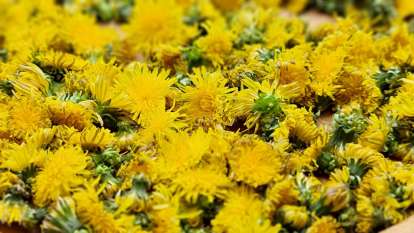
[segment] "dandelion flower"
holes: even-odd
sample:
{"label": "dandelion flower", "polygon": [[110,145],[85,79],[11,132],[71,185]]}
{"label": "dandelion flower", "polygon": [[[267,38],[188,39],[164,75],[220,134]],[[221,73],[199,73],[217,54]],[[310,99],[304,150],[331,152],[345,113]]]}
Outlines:
{"label": "dandelion flower", "polygon": [[264,206],[257,196],[248,190],[243,189],[230,193],[226,200],[223,208],[213,220],[212,223],[214,232],[222,233],[226,232],[230,233],[243,232],[251,232],[262,233],[279,232],[281,226],[272,226],[269,220],[266,220],[264,216]]}
{"label": "dandelion flower", "polygon": [[157,110],[165,110],[165,98],[171,92],[170,88],[174,81],[173,79],[168,79],[168,72],[155,70],[151,71],[146,66],[136,66],[131,68],[131,70],[126,71],[117,81],[117,89],[121,91],[125,96],[131,110],[137,115],[143,112],[149,112]]}
{"label": "dandelion flower", "polygon": [[140,118],[140,123],[143,128],[140,133],[141,140],[144,142],[149,142],[155,139],[160,139],[165,136],[170,135],[175,132],[182,130],[186,125],[185,123],[180,121],[180,118],[183,118],[183,114],[177,111],[176,112],[170,111],[165,111],[159,110],[161,111],[155,111],[143,114]]}
{"label": "dandelion flower", "polygon": [[0,221],[5,224],[12,225],[10,224],[15,223],[22,224],[26,217],[29,211],[29,209],[27,205],[19,203],[17,203],[7,202],[3,200],[1,201],[0,202]]}
{"label": "dandelion flower", "polygon": [[36,99],[23,98],[19,99],[15,99],[11,100],[10,105],[11,107],[9,111],[9,121],[8,123],[11,131],[14,135],[18,137],[22,137],[26,135],[34,132],[40,128],[45,128],[50,126],[50,121],[46,110]]}
{"label": "dandelion flower", "polygon": [[178,193],[182,196],[187,200],[191,202],[196,202],[198,197],[203,196],[207,197],[211,202],[215,196],[222,197],[227,187],[230,187],[231,181],[224,175],[208,169],[198,168],[196,169],[192,169],[179,174],[172,182],[172,187],[176,187]]}
{"label": "dandelion flower", "polygon": [[92,229],[98,233],[109,233],[122,232],[114,217],[110,212],[106,211],[103,204],[99,199],[99,194],[91,184],[87,184],[85,189],[81,189],[73,195],[76,205],[76,212],[82,222],[89,225]]}
{"label": "dandelion flower", "polygon": [[193,30],[182,22],[183,10],[174,0],[151,0],[147,1],[137,2],[134,7],[133,14],[129,24],[126,29],[128,33],[128,40],[134,41],[133,42],[138,51],[145,52],[150,52],[156,48],[164,44],[168,44],[177,46],[182,44],[195,33]]}
{"label": "dandelion flower", "polygon": [[46,101],[51,122],[54,125],[65,125],[69,127],[73,127],[79,130],[82,130],[88,126],[92,125],[92,114],[89,109],[79,104],[74,103],[69,101],[62,101],[55,99],[47,98]]}
{"label": "dandelion flower", "polygon": [[233,47],[232,41],[234,36],[229,30],[225,30],[225,26],[220,22],[210,22],[205,25],[208,34],[205,36],[200,38],[194,43],[198,46],[208,59],[212,61],[214,65],[222,65],[224,62],[224,57],[228,55],[232,50],[232,45]]}
{"label": "dandelion flower", "polygon": [[35,178],[33,186],[34,192],[34,201],[38,206],[43,206],[51,201],[56,201],[59,196],[68,195],[73,188],[81,184],[84,180],[83,175],[86,175],[87,157],[78,147],[62,147],[52,155],[48,159],[45,163],[44,166]]}
{"label": "dandelion flower", "polygon": [[342,232],[344,231],[340,230],[340,224],[332,217],[328,216],[324,216],[324,217],[318,219],[308,228],[307,232],[312,233],[335,233]]}
{"label": "dandelion flower", "polygon": [[190,76],[192,83],[193,81],[194,86],[186,86],[184,89],[184,93],[182,96],[184,103],[183,107],[186,114],[194,120],[204,120],[208,122],[213,122],[225,118],[225,112],[228,102],[230,93],[234,90],[225,86],[227,82],[223,77],[220,71],[218,71],[211,73],[207,72],[205,68],[200,69],[194,69],[194,75]]}
{"label": "dandelion flower", "polygon": [[334,94],[339,87],[337,81],[342,70],[344,59],[345,53],[339,49],[332,52],[326,51],[314,54],[311,58],[312,66],[311,87],[317,95],[322,96],[326,96],[333,97]]}
{"label": "dandelion flower", "polygon": [[114,135],[107,129],[103,128],[97,128],[93,126],[86,128],[83,131],[74,133],[70,138],[69,141],[75,145],[81,145],[83,148],[93,150],[99,149],[103,149],[107,146],[113,143],[115,139]]}
{"label": "dandelion flower", "polygon": [[231,170],[234,174],[236,180],[244,182],[255,187],[266,184],[274,179],[279,177],[279,173],[282,165],[279,157],[277,152],[269,145],[263,142],[257,142],[253,141],[252,143],[247,145],[239,144],[239,146],[234,149],[229,158],[229,162],[231,167]]}
{"label": "dandelion flower", "polygon": [[[159,158],[155,161],[153,165],[155,170],[159,175],[169,177],[177,173],[185,170],[190,168],[198,163],[202,158],[204,154],[208,152],[210,144],[210,137],[200,129],[190,135],[186,132],[181,132],[173,133],[167,136],[167,139],[164,139],[159,142],[160,146],[159,150],[160,154]],[[180,153],[175,153],[180,150]]]}

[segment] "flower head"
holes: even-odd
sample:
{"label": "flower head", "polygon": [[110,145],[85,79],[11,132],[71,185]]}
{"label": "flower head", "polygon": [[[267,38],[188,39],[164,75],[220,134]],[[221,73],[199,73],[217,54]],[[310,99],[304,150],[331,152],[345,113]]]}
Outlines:
{"label": "flower head", "polygon": [[33,186],[34,192],[34,200],[37,205],[42,206],[46,205],[49,201],[56,201],[61,196],[68,195],[73,188],[80,185],[84,180],[83,176],[87,174],[86,168],[87,164],[87,156],[77,147],[62,147],[47,159],[43,167],[35,179]]}

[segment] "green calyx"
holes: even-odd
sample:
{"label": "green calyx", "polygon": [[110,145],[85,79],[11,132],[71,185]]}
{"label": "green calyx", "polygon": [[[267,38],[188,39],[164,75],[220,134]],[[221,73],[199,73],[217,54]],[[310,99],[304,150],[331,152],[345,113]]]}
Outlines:
{"label": "green calyx", "polygon": [[368,124],[367,120],[359,109],[355,109],[350,113],[345,113],[341,112],[334,114],[334,132],[329,144],[329,146],[337,146],[341,147],[348,143],[352,142],[362,133],[366,130]]}
{"label": "green calyx", "polygon": [[324,174],[330,174],[334,169],[338,167],[339,164],[334,154],[333,154],[329,152],[323,152],[318,156],[317,160],[318,170]]}
{"label": "green calyx", "polygon": [[265,114],[273,113],[279,115],[282,111],[280,104],[280,100],[276,95],[268,93],[259,93],[259,97],[255,102],[254,106],[253,107],[253,112],[255,112]]}

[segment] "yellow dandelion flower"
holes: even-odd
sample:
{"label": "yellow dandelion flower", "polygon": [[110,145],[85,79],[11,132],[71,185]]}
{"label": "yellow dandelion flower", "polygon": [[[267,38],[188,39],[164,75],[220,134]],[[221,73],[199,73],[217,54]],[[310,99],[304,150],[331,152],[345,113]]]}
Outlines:
{"label": "yellow dandelion flower", "polygon": [[[285,121],[281,123],[286,125],[289,129],[289,133],[288,137],[295,137],[301,141],[306,142],[304,143],[310,144],[314,140],[321,135],[320,130],[314,122],[312,114],[307,111],[306,109],[302,108],[292,108],[288,107],[283,110],[286,115]],[[275,140],[281,140],[277,138],[278,133],[278,129],[276,129],[274,135]],[[290,138],[285,138],[288,139]]]}
{"label": "yellow dandelion flower", "polygon": [[302,206],[284,205],[279,210],[283,218],[283,223],[291,226],[296,229],[302,229],[308,223],[309,219],[309,214],[307,211],[306,207]]}
{"label": "yellow dandelion flower", "polygon": [[22,137],[26,135],[34,132],[40,128],[45,128],[50,126],[50,120],[48,117],[46,109],[35,99],[31,99],[23,97],[19,98],[14,98],[10,101],[9,120],[8,124],[11,131],[14,136],[18,137]]}
{"label": "yellow dandelion flower", "polygon": [[49,83],[46,77],[46,75],[39,67],[32,63],[22,65],[18,67],[18,74],[16,80],[13,80],[13,85],[16,93],[23,95],[31,96],[33,95],[38,96],[42,95],[46,93],[49,87]]}
{"label": "yellow dandelion flower", "polygon": [[84,76],[88,81],[89,90],[94,98],[101,103],[106,103],[113,98],[115,98],[117,93],[114,89],[115,82],[121,73],[120,68],[115,66],[114,62],[105,63],[102,61],[100,61],[95,64],[92,64],[82,71],[82,76]]}
{"label": "yellow dandelion flower", "polygon": [[379,117],[375,115],[371,115],[369,119],[369,123],[367,128],[365,132],[361,134],[359,138],[358,137],[358,142],[359,144],[373,149],[377,151],[381,151],[382,150],[387,139],[388,138],[386,138],[390,130],[390,128],[385,117]]}
{"label": "yellow dandelion flower", "polygon": [[289,11],[291,11],[295,13],[299,13],[303,10],[304,10],[308,3],[308,1],[304,0],[292,0],[287,2],[286,7]]}
{"label": "yellow dandelion flower", "polygon": [[82,130],[88,126],[92,125],[92,114],[90,110],[83,106],[79,104],[68,101],[62,101],[55,99],[47,98],[45,102],[49,113],[50,119],[53,125],[65,125],[69,127],[73,127],[79,130]]}
{"label": "yellow dandelion flower", "polygon": [[19,172],[33,165],[41,166],[47,156],[47,152],[39,149],[33,144],[26,144],[24,143],[20,145],[16,144],[12,144],[7,148],[2,151],[0,156],[1,160],[0,165],[1,168],[9,169],[13,171]]}
{"label": "yellow dandelion flower", "polygon": [[222,233],[235,233],[240,232],[253,233],[262,233],[279,232],[281,226],[272,226],[269,220],[264,217],[264,205],[256,195],[250,191],[245,189],[237,189],[230,193],[227,197],[223,207],[212,221],[213,232]]}
{"label": "yellow dandelion flower", "polygon": [[184,197],[187,200],[193,203],[197,201],[198,197],[203,196],[207,197],[209,201],[213,201],[214,197],[223,197],[226,191],[226,188],[230,187],[231,183],[229,179],[225,175],[212,170],[200,168],[195,168],[181,173],[174,178],[172,182],[172,186],[176,189],[179,195]]}
{"label": "yellow dandelion flower", "polygon": [[194,120],[208,121],[206,123],[217,121],[221,122],[226,115],[226,109],[230,95],[233,89],[226,87],[227,80],[222,75],[220,71],[216,71],[212,73],[208,73],[205,68],[200,69],[195,69],[194,74],[190,76],[192,83],[193,81],[194,86],[188,86],[184,88],[184,93],[182,96],[184,103],[183,109],[187,115]]}
{"label": "yellow dandelion flower", "polygon": [[210,59],[215,66],[224,64],[224,58],[231,52],[233,47],[233,42],[234,36],[231,31],[226,29],[224,23],[219,21],[211,22],[204,24],[208,34],[205,36],[198,39],[195,43],[196,47],[197,45],[209,60]]}
{"label": "yellow dandelion flower", "polygon": [[311,72],[312,72],[311,81],[311,87],[316,94],[320,96],[328,96],[332,98],[338,87],[336,82],[339,77],[341,73],[344,61],[345,54],[343,50],[339,49],[335,51],[323,51],[312,55],[310,60],[312,65]]}
{"label": "yellow dandelion flower", "polygon": [[[348,185],[348,182],[344,183],[332,181],[328,182],[325,186],[326,189],[324,193],[324,205],[328,206],[329,207],[331,212],[336,212],[345,208],[348,207],[351,199],[351,193],[350,189]],[[336,173],[332,175],[338,177],[340,172],[344,172],[346,177],[341,177],[344,179],[349,179],[349,173],[347,169],[343,169],[345,170],[337,170],[335,171]]]}
{"label": "yellow dandelion flower", "polygon": [[115,40],[116,36],[115,32],[109,28],[104,28],[96,24],[94,18],[84,14],[76,14],[71,16],[66,20],[63,21],[62,29],[62,35],[63,39],[74,46],[75,50],[78,54],[98,52],[103,50],[105,46],[111,43]]}
{"label": "yellow dandelion flower", "polygon": [[278,85],[280,84],[277,80],[273,81],[268,81],[266,80],[260,83],[247,78],[242,80],[242,90],[237,93],[235,97],[235,104],[231,112],[237,116],[244,116],[248,118],[245,124],[249,129],[256,125],[258,120],[262,114],[268,111],[274,111],[278,113],[283,109],[284,101],[296,97],[300,94],[300,88],[295,84],[297,82],[286,85]]}
{"label": "yellow dandelion flower", "polygon": [[150,52],[164,44],[176,45],[181,45],[194,34],[195,36],[195,30],[187,26],[182,22],[183,12],[183,8],[173,0],[150,0],[146,1],[138,2],[133,9],[133,14],[129,24],[125,29],[128,33],[128,38],[135,46],[138,51],[145,52]]}
{"label": "yellow dandelion flower", "polygon": [[299,63],[301,62],[296,60],[290,61],[286,61],[280,60],[276,61],[275,67],[279,68],[278,69],[279,74],[280,78],[280,84],[283,85],[291,84],[296,82],[299,86],[300,90],[300,97],[301,97],[305,96],[307,87],[310,83],[310,75],[309,71],[305,68],[305,64]]}
{"label": "yellow dandelion flower", "polygon": [[69,142],[75,145],[81,145],[83,148],[92,150],[99,149],[104,149],[105,147],[110,145],[114,143],[115,139],[114,135],[107,129],[103,128],[98,128],[94,126],[90,126],[92,127],[85,128],[83,131],[74,133],[71,137],[70,136]]}
{"label": "yellow dandelion flower", "polygon": [[86,184],[85,189],[81,189],[73,195],[76,205],[76,212],[82,222],[90,226],[95,232],[100,233],[115,233],[122,232],[116,220],[112,214],[106,210],[103,204],[99,199],[99,192],[95,191],[94,185]]}
{"label": "yellow dandelion flower", "polygon": [[39,62],[40,63],[42,68],[46,70],[48,70],[52,72],[55,71],[55,72],[60,70],[64,72],[71,71],[79,71],[86,67],[87,66],[87,62],[78,56],[73,55],[71,54],[58,51],[46,51],[48,52],[40,53],[39,56],[35,57]]}
{"label": "yellow dandelion flower", "polygon": [[264,34],[265,39],[266,43],[266,46],[270,48],[279,47],[283,48],[288,45],[289,42],[300,44],[305,41],[303,33],[305,29],[305,25],[301,20],[293,18],[289,19],[280,17],[272,20],[269,24]]}
{"label": "yellow dandelion flower", "polygon": [[279,6],[279,4],[283,1],[279,0],[254,0],[254,2],[260,6],[264,7],[265,8],[269,8]]}
{"label": "yellow dandelion flower", "polygon": [[0,195],[4,195],[4,191],[5,192],[11,187],[19,181],[19,177],[13,173],[8,171],[4,171],[0,173]]}
{"label": "yellow dandelion flower", "polygon": [[[210,139],[209,135],[205,133],[200,129],[190,135],[186,132],[181,132],[173,133],[167,136],[167,139],[160,140],[159,143],[160,148],[159,150],[160,156],[154,162],[152,165],[155,170],[155,173],[163,177],[169,177],[190,168],[195,165],[201,160],[203,155],[208,152],[210,144]],[[178,150],[180,153],[177,154]]]}
{"label": "yellow dandelion flower", "polygon": [[293,179],[289,177],[288,177],[277,182],[266,190],[266,198],[271,202],[275,209],[283,205],[287,204],[289,205],[294,204],[298,201],[298,197],[299,193],[295,187],[295,184]]}
{"label": "yellow dandelion flower", "polygon": [[361,105],[366,111],[371,112],[377,108],[380,102],[382,95],[380,90],[375,83],[375,82],[368,73],[362,72],[351,67],[346,67],[343,75],[347,78],[342,78],[337,81],[336,84],[342,87],[338,89],[334,96],[339,105],[345,105],[351,103],[357,103]]}
{"label": "yellow dandelion flower", "polygon": [[356,227],[356,231],[359,233],[366,233],[371,232],[371,231],[374,226],[374,221],[373,217],[375,209],[371,202],[369,198],[365,196],[358,196],[357,198],[356,211],[357,209],[358,221]]}
{"label": "yellow dandelion flower", "polygon": [[254,141],[249,143],[244,144],[240,143],[233,150],[229,156],[229,161],[232,173],[234,173],[235,180],[244,182],[255,187],[266,184],[275,179],[279,177],[282,165],[280,159],[277,152],[269,145],[263,142],[259,141]]}
{"label": "yellow dandelion flower", "polygon": [[76,147],[62,147],[49,157],[45,163],[44,166],[35,178],[33,186],[34,194],[34,201],[37,205],[42,206],[46,205],[50,201],[56,201],[59,196],[63,196],[69,194],[72,189],[84,182],[84,178],[81,176],[86,174],[87,158],[80,148]]}
{"label": "yellow dandelion flower", "polygon": [[180,221],[179,217],[177,214],[177,210],[173,207],[167,207],[159,210],[157,210],[152,213],[154,226],[152,230],[155,233],[179,233],[181,232]]}
{"label": "yellow dandelion flower", "polygon": [[180,121],[180,118],[183,118],[183,114],[178,111],[175,112],[171,111],[165,111],[161,110],[159,111],[155,111],[148,113],[143,114],[140,118],[139,122],[143,128],[140,132],[140,139],[144,142],[150,142],[155,139],[159,139],[167,135],[171,135],[174,132],[182,130],[186,125],[184,122]]}
{"label": "yellow dandelion flower", "polygon": [[351,160],[360,161],[367,165],[374,166],[378,165],[378,163],[382,162],[383,158],[384,158],[382,154],[368,147],[365,147],[359,144],[349,143],[348,143],[343,151],[341,153],[337,154],[342,158],[349,161]]}
{"label": "yellow dandelion flower", "polygon": [[24,204],[16,203],[11,203],[3,201],[0,201],[0,221],[1,223],[10,225],[14,223],[22,224],[29,210],[28,206]]}
{"label": "yellow dandelion flower", "polygon": [[388,105],[384,106],[383,111],[386,112],[388,111],[392,113],[392,115],[398,118],[410,117],[414,117],[414,100],[413,96],[414,90],[414,75],[410,74],[411,75],[408,75],[404,81],[403,85],[400,87],[399,91],[396,96],[392,96],[389,101]]}
{"label": "yellow dandelion flower", "polygon": [[330,216],[326,216],[319,218],[308,228],[307,232],[312,233],[340,233],[345,231],[342,229],[341,229],[340,225],[336,220],[336,219]]}
{"label": "yellow dandelion flower", "polygon": [[[134,112],[136,117],[141,113],[151,112],[152,111],[165,109],[165,98],[170,92],[170,86],[174,83],[174,79],[168,79],[168,72],[163,70],[159,72],[157,69],[151,71],[145,66],[132,66],[131,69],[126,71],[117,81],[117,89],[123,93],[129,105],[130,110]],[[116,106],[118,104],[112,103]]]}
{"label": "yellow dandelion flower", "polygon": [[9,133],[8,125],[9,111],[9,106],[6,104],[4,104],[0,103],[0,138],[7,137],[7,136]]}

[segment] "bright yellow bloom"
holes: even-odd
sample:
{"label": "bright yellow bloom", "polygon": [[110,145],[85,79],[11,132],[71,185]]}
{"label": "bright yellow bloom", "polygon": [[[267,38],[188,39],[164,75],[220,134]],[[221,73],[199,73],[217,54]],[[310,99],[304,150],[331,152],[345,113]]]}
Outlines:
{"label": "bright yellow bloom", "polygon": [[238,9],[242,4],[243,2],[243,0],[212,0],[215,6],[224,11],[229,11]]}
{"label": "bright yellow bloom", "polygon": [[302,206],[285,205],[280,208],[280,210],[283,216],[283,222],[297,229],[301,229],[308,223],[309,219],[309,214],[307,211],[306,207]]}
{"label": "bright yellow bloom", "polygon": [[34,201],[37,205],[42,206],[46,205],[49,201],[56,201],[61,196],[68,195],[73,188],[83,183],[85,179],[83,175],[87,174],[86,168],[87,164],[87,156],[77,147],[62,147],[52,155],[49,156],[43,167],[36,177],[33,185],[34,193]]}
{"label": "bright yellow bloom", "polygon": [[290,178],[285,178],[277,182],[272,186],[267,189],[266,194],[266,198],[271,202],[275,209],[285,204],[294,204],[297,202],[299,193],[295,186],[294,180]]}
{"label": "bright yellow bloom", "polygon": [[198,39],[195,43],[201,50],[206,57],[212,61],[213,65],[217,66],[224,64],[224,58],[231,52],[233,47],[233,42],[234,36],[231,31],[226,29],[224,23],[217,21],[219,22],[210,22],[205,25],[208,34],[205,36]]}
{"label": "bright yellow bloom", "polygon": [[310,233],[340,233],[344,231],[340,229],[340,225],[333,217],[329,216],[326,216],[319,218],[308,228],[307,232]]}
{"label": "bright yellow bloom", "polygon": [[372,115],[369,120],[369,124],[365,132],[361,134],[361,135],[358,140],[359,144],[366,146],[373,149],[377,151],[381,151],[383,148],[386,141],[386,138],[390,130],[390,128],[385,117],[377,117],[376,115]]}
{"label": "bright yellow bloom", "polygon": [[179,217],[177,216],[177,212],[175,208],[173,207],[166,207],[168,208],[163,208],[154,212],[153,214],[154,228],[152,229],[154,233],[179,233],[181,232],[180,221]]}
{"label": "bright yellow bloom", "polygon": [[40,104],[38,100],[26,98],[23,97],[19,99],[15,98],[10,101],[9,121],[8,123],[12,134],[18,137],[22,137],[26,135],[34,132],[40,128],[45,128],[50,126],[50,121],[47,115],[46,109]]}
{"label": "bright yellow bloom", "polygon": [[15,144],[11,144],[8,149],[4,149],[1,153],[1,158],[0,167],[3,168],[18,172],[22,171],[27,168],[33,165],[41,166],[47,156],[47,152],[38,148],[37,149],[37,145],[31,144],[20,144],[22,145]]}
{"label": "bright yellow bloom", "polygon": [[196,202],[198,197],[203,196],[207,197],[209,201],[213,201],[214,197],[222,197],[226,191],[226,189],[230,187],[231,183],[229,179],[225,175],[213,170],[206,169],[200,168],[195,168],[197,169],[192,169],[179,174],[176,178],[173,179],[172,186],[176,189],[180,196],[182,196],[187,200],[191,202]]}
{"label": "bright yellow bloom", "polygon": [[47,79],[46,75],[39,67],[32,63],[27,63],[29,64],[20,65],[18,70],[19,72],[16,80],[13,81],[15,91],[19,94],[32,97],[33,95],[38,96],[42,95],[46,93],[49,87],[49,83]]}
{"label": "bright yellow bloom", "polygon": [[147,1],[141,1],[136,3],[134,8],[132,17],[126,29],[128,33],[128,38],[135,46],[138,51],[145,52],[150,52],[157,49],[160,46],[164,44],[168,44],[177,46],[182,44],[195,33],[192,28],[188,27],[182,22],[183,10],[174,0],[151,0]]}
{"label": "bright yellow bloom", "polygon": [[260,141],[254,141],[250,142],[239,142],[230,154],[229,159],[231,170],[234,175],[235,180],[244,182],[255,187],[266,184],[275,179],[279,178],[282,165],[278,153],[269,145]]}
{"label": "bright yellow bloom", "polygon": [[155,111],[143,114],[140,118],[140,121],[139,121],[143,128],[140,132],[140,139],[143,143],[147,143],[153,140],[159,140],[166,136],[178,131],[182,130],[187,125],[180,119],[185,116],[179,112],[168,111],[164,111],[160,110],[161,111]]}
{"label": "bright yellow bloom", "polygon": [[94,18],[87,15],[81,14],[75,14],[68,19],[63,21],[62,29],[63,31],[62,36],[64,40],[73,45],[75,50],[78,54],[98,52],[103,51],[105,46],[115,41],[116,32],[108,28],[104,28],[96,24]]}
{"label": "bright yellow bloom", "polygon": [[340,75],[342,70],[345,55],[343,50],[339,49],[335,51],[323,51],[315,54],[311,57],[312,67],[312,78],[311,86],[315,93],[320,96],[326,96],[333,97],[334,93],[339,87],[336,82]]}
{"label": "bright yellow bloom", "polygon": [[47,98],[45,104],[47,105],[50,118],[53,125],[65,125],[69,127],[73,127],[79,130],[82,130],[88,126],[92,125],[92,114],[90,110],[83,106],[79,104],[68,101],[62,101],[55,99]]}
{"label": "bright yellow bloom", "polygon": [[114,135],[110,132],[110,130],[103,128],[98,128],[94,126],[90,126],[92,127],[85,128],[83,131],[72,134],[69,140],[72,144],[77,145],[81,145],[83,148],[88,149],[94,150],[95,149],[103,149],[107,146],[112,145],[110,144],[114,143],[115,139]]}
{"label": "bright yellow bloom", "polygon": [[99,199],[99,194],[91,184],[86,184],[85,189],[81,189],[73,195],[76,205],[76,212],[82,222],[90,226],[95,232],[100,233],[117,233],[121,232],[121,230],[115,219],[113,215],[105,209],[103,203]]}
{"label": "bright yellow bloom", "polygon": [[194,74],[190,76],[192,83],[193,81],[194,86],[186,86],[184,89],[184,93],[182,96],[184,103],[183,107],[186,114],[194,121],[200,121],[201,125],[205,120],[206,124],[217,122],[221,123],[220,120],[225,119],[227,114],[226,112],[228,105],[230,94],[233,90],[233,89],[226,87],[227,80],[222,75],[220,71],[216,71],[210,74],[204,67],[201,69],[195,69]]}
{"label": "bright yellow bloom", "polygon": [[412,1],[408,0],[396,0],[395,2],[396,8],[398,12],[401,16],[401,17],[405,17],[414,14],[414,5]]}
{"label": "bright yellow bloom", "polygon": [[0,172],[0,195],[4,195],[5,190],[6,191],[15,184],[19,181],[19,177],[13,173],[8,171],[2,171],[4,172]]}
{"label": "bright yellow bloom", "polygon": [[160,140],[159,143],[160,147],[159,151],[160,155],[154,162],[152,165],[156,172],[157,173],[153,175],[159,175],[162,177],[171,177],[177,173],[184,171],[188,169],[197,164],[201,160],[203,155],[208,151],[210,143],[210,139],[209,135],[205,133],[200,129],[190,135],[186,132],[181,132],[173,133],[167,136],[167,139]]}
{"label": "bright yellow bloom", "polygon": [[[141,113],[145,113],[158,110],[165,110],[165,98],[170,92],[170,86],[174,83],[174,79],[168,79],[168,72],[163,70],[159,72],[157,69],[150,71],[147,66],[137,65],[130,67],[117,81],[117,89],[125,95],[126,104],[127,103],[130,110],[134,112],[136,117]],[[112,104],[116,106],[116,102]]]}
{"label": "bright yellow bloom", "polygon": [[241,232],[250,233],[262,233],[279,232],[281,226],[272,226],[269,220],[264,217],[264,204],[258,199],[257,195],[246,189],[237,189],[230,193],[225,202],[223,207],[212,221],[213,228],[213,232],[222,233],[237,233]]}

